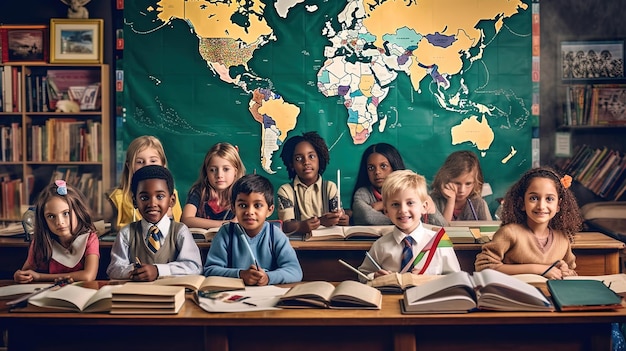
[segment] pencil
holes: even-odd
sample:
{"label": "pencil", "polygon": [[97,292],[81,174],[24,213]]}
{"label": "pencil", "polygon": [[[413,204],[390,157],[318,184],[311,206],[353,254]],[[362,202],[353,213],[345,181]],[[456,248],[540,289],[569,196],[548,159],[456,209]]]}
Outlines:
{"label": "pencil", "polygon": [[366,256],[373,264],[377,269],[378,270],[382,270],[382,268],[373,258],[369,253],[370,252],[366,251]]}
{"label": "pencil", "polygon": [[545,276],[545,274],[546,274],[559,263],[560,263],[560,260],[558,260],[553,263],[553,264],[549,266],[549,268],[544,271],[541,275],[541,276]]}
{"label": "pencil", "polygon": [[239,228],[241,240],[242,240],[247,248],[250,255],[256,267],[256,269],[260,271],[259,265],[257,260],[252,250],[246,237],[245,236],[245,231],[241,227],[239,223],[237,223],[236,225],[238,229]]}
{"label": "pencil", "polygon": [[338,261],[343,265],[356,273],[368,281],[373,280],[357,269],[352,266],[348,263],[340,259]]}

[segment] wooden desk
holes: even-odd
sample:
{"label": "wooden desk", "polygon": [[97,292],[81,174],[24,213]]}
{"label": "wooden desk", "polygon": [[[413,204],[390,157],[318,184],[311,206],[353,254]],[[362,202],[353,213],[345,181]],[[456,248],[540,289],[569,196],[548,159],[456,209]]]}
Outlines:
{"label": "wooden desk", "polygon": [[0,312],[0,328],[8,328],[8,345],[10,351],[29,350],[136,350],[217,350],[221,351],[278,350],[387,350],[413,351],[418,350],[550,350],[610,350],[610,322],[626,322],[626,309],[601,312],[547,312],[539,313],[477,312],[458,314],[401,315],[399,305],[400,295],[384,295],[382,310],[332,310],[314,309],[286,310],[240,313],[207,313],[188,300],[178,315],[126,315],[63,313],[32,313]]}
{"label": "wooden desk", "polygon": [[[356,279],[356,275],[352,272],[338,263],[338,259],[342,259],[357,267],[362,263],[365,251],[369,250],[373,241],[316,241],[312,242],[296,241],[290,241],[295,249],[303,269],[304,281],[322,280],[331,281],[339,281]],[[577,271],[579,275],[599,275],[620,273],[619,254],[626,244],[600,233],[590,232],[576,234],[576,241],[573,247],[573,251],[577,258]],[[14,273],[26,260],[28,244],[21,239],[0,238],[0,279],[12,279]],[[481,244],[457,244],[454,248],[463,270],[473,273],[475,256],[480,252]],[[101,254],[98,279],[103,280],[107,279],[106,269],[110,261],[111,242],[100,242]],[[211,243],[198,243],[204,263]]]}

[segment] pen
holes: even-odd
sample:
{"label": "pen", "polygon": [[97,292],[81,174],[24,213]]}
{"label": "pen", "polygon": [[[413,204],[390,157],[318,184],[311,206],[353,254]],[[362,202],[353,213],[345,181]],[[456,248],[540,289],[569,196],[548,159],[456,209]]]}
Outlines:
{"label": "pen", "polygon": [[545,274],[546,274],[559,263],[560,263],[560,260],[558,260],[553,263],[553,264],[549,266],[549,268],[544,271],[541,275],[541,276],[545,276]]}
{"label": "pen", "polygon": [[374,265],[377,269],[378,270],[382,270],[382,268],[373,258],[369,253],[370,252],[366,251],[366,256]]}
{"label": "pen", "polygon": [[257,305],[253,303],[247,301],[243,301],[243,305],[244,304],[251,306],[257,307]]}
{"label": "pen", "polygon": [[141,267],[142,266],[141,262],[138,257],[135,257],[135,259],[134,268],[137,269]]}

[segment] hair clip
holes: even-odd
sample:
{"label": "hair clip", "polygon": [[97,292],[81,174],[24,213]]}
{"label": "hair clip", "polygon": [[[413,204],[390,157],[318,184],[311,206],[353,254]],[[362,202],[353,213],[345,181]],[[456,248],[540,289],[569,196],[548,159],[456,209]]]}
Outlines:
{"label": "hair clip", "polygon": [[571,185],[572,181],[572,177],[568,175],[564,175],[560,180],[561,183],[565,189],[568,189]]}
{"label": "hair clip", "polygon": [[62,195],[67,195],[67,186],[65,181],[63,180],[56,180],[55,183],[57,186],[57,194]]}

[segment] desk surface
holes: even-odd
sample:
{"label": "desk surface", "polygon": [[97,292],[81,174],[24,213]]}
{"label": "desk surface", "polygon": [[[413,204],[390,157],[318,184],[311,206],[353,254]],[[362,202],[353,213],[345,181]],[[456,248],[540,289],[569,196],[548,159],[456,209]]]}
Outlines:
{"label": "desk surface", "polygon": [[[561,350],[586,349],[593,350],[610,349],[610,322],[626,322],[626,309],[596,312],[475,312],[460,314],[444,314],[404,315],[400,312],[401,295],[383,295],[382,310],[291,309],[240,313],[207,313],[188,298],[178,315],[113,315],[101,313],[33,313],[0,311],[0,328],[8,328],[10,350],[110,350],[123,345],[128,349],[141,350],[168,349],[167,348],[229,351],[293,349],[317,351],[321,349],[356,349],[364,351],[399,350],[405,351],[426,350],[479,349],[483,351],[509,349],[533,351],[539,349]],[[71,342],[60,344],[50,342],[69,330],[75,334],[89,335],[88,340],[72,338]],[[146,332],[167,336],[145,341]],[[37,330],[37,338],[32,338],[32,330]]]}

